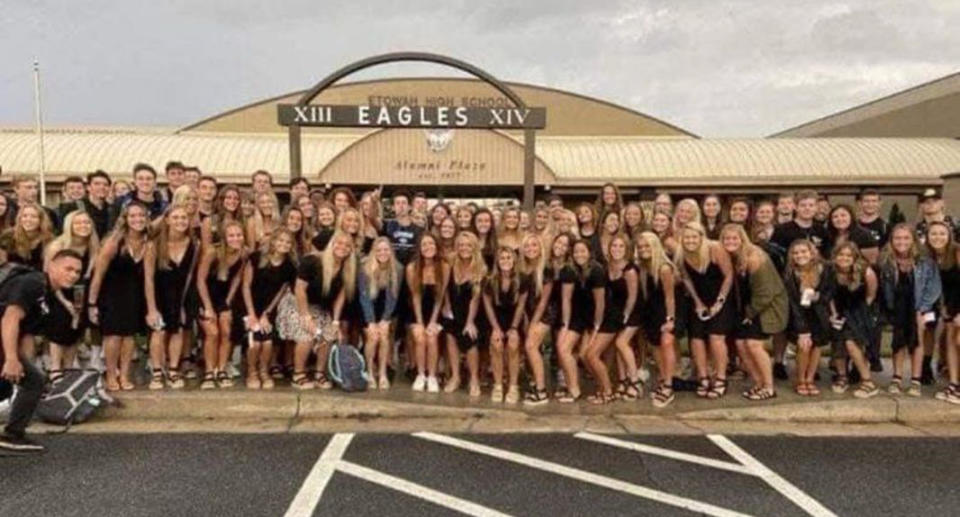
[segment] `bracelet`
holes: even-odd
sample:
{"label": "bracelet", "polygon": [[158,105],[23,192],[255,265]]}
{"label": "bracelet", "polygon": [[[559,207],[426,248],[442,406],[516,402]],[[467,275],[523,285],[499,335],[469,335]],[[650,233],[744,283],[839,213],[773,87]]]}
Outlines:
{"label": "bracelet", "polygon": [[671,323],[675,321],[675,317],[673,316],[667,316],[665,320],[665,322],[667,322]]}
{"label": "bracelet", "polygon": [[726,297],[725,295],[722,295],[718,296],[715,303],[721,304],[725,303],[726,299]]}

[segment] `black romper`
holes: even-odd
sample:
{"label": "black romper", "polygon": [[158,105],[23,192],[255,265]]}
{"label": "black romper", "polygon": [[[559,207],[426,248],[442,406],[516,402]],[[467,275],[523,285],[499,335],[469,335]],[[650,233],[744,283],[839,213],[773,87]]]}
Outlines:
{"label": "black romper", "polygon": [[[89,323],[87,317],[86,295],[89,284],[89,278],[83,277],[73,286],[60,291],[63,296],[78,313],[79,318],[77,326],[73,327],[73,316],[60,299],[51,293],[48,304],[50,311],[45,319],[43,334],[51,341],[62,346],[70,346],[76,344],[82,337]],[[86,250],[81,259],[82,264],[81,271],[85,275],[89,266],[89,250]]]}
{"label": "black romper", "polygon": [[[516,310],[518,301],[521,296],[526,293],[529,287],[528,281],[520,280],[516,291],[512,297],[508,286],[507,292],[502,289],[502,283],[499,278],[492,278],[487,280],[486,293],[490,298],[498,324],[502,332],[506,332],[511,328]],[[499,293],[494,294],[499,288]]]}
{"label": "black romper", "polygon": [[473,295],[474,283],[469,280],[458,285],[452,277],[448,284],[447,291],[451,307],[451,317],[446,318],[443,325],[444,329],[454,337],[461,352],[465,352],[474,347],[481,347],[485,346],[485,340],[479,339],[480,315],[483,309],[478,306],[474,324],[478,329],[478,339],[472,339],[463,332],[466,326],[469,315],[470,306]]}
{"label": "black romper", "polygon": [[119,251],[109,264],[103,278],[98,300],[98,308],[101,333],[106,336],[131,336],[144,333],[146,329],[145,317],[147,311],[144,284],[144,264],[142,258],[135,261],[122,239],[118,244]]}
{"label": "black romper", "polygon": [[901,272],[898,267],[896,273],[898,275],[895,290],[895,295],[893,313],[888,315],[893,330],[892,351],[898,351],[905,347],[911,352],[918,346],[918,339],[914,292],[914,277],[913,272]]}
{"label": "black romper", "polygon": [[834,336],[838,348],[845,353],[844,345],[845,341],[854,341],[861,349],[870,343],[875,323],[871,315],[869,307],[866,302],[866,286],[865,278],[853,292],[848,286],[837,284],[834,299],[834,305],[839,317],[846,319],[843,328],[839,330],[834,330]]}
{"label": "black romper", "polygon": [[[666,299],[662,283],[656,282],[653,276],[645,273],[641,275],[639,282],[645,282],[645,298],[643,289],[638,289],[638,299],[628,325],[633,326],[641,326],[648,343],[653,346],[660,346],[661,338],[661,328],[666,322],[667,314]],[[675,297],[675,304],[680,299],[679,292]],[[675,313],[680,313],[680,308],[675,306]],[[677,332],[675,320],[675,333]]]}
{"label": "black romper", "polygon": [[578,266],[567,266],[561,272],[560,278],[561,284],[574,284],[571,302],[571,312],[568,330],[580,333],[593,328],[595,324],[594,317],[595,308],[593,290],[600,288],[605,288],[607,281],[605,268],[595,261],[589,265],[590,271],[586,278],[581,279]]}
{"label": "black romper", "polygon": [[[528,294],[526,302],[525,315],[528,321],[532,319],[540,300],[536,295],[536,288],[533,275],[528,274],[521,277],[521,284],[526,284],[526,290]],[[560,298],[554,293],[560,289],[559,283],[551,291],[551,295],[544,309],[540,322],[541,323],[552,327],[556,325],[557,315],[557,304],[553,301]],[[554,284],[554,276],[553,269],[549,267],[545,267],[543,274],[541,296],[547,285]]]}
{"label": "black romper", "polygon": [[169,260],[168,269],[162,269],[158,266],[155,271],[154,286],[157,309],[163,319],[164,331],[173,332],[189,327],[191,312],[187,308],[187,299],[192,291],[195,292],[192,279],[193,277],[191,269],[196,265],[195,255],[198,251],[196,243],[191,238],[180,262],[176,264],[171,257]]}
{"label": "black romper", "polygon": [[[235,279],[241,274],[245,261],[238,257],[234,264],[229,267],[227,272],[226,279],[221,280],[218,276],[219,272],[219,267],[218,260],[214,260],[210,267],[206,281],[208,291],[212,306],[214,310],[217,314],[230,311],[230,305],[227,299],[230,293],[230,289]],[[234,300],[242,297],[239,286],[234,295]]]}
{"label": "black romper", "polygon": [[[737,326],[735,307],[728,298],[724,303],[721,310],[710,319],[703,321],[696,313],[695,303],[690,303],[688,321],[689,338],[706,340],[710,335],[729,335]],[[684,267],[702,303],[709,309],[718,299],[724,278],[723,273],[719,266],[711,261],[704,273],[699,273],[685,262]]]}
{"label": "black romper", "polygon": [[950,321],[958,314],[960,314],[960,265],[954,264],[951,269],[940,269],[943,297],[942,299],[947,317]]}
{"label": "black romper", "polygon": [[600,333],[616,333],[622,330],[626,327],[625,321],[625,312],[628,295],[628,289],[625,276],[628,271],[632,270],[636,271],[636,266],[632,263],[627,263],[620,277],[614,280],[609,278],[609,273],[607,273],[605,295],[605,305],[604,318],[600,328]]}

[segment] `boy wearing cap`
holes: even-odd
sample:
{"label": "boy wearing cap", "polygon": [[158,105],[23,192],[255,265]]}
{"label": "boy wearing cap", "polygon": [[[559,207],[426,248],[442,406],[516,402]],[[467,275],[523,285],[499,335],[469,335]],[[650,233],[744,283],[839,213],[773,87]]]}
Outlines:
{"label": "boy wearing cap", "polygon": [[916,225],[916,234],[920,242],[924,242],[927,227],[930,223],[937,222],[942,222],[948,225],[952,230],[954,235],[954,239],[960,241],[960,229],[954,219],[949,215],[945,213],[944,205],[939,190],[934,188],[927,188],[920,197],[920,204],[921,216]]}

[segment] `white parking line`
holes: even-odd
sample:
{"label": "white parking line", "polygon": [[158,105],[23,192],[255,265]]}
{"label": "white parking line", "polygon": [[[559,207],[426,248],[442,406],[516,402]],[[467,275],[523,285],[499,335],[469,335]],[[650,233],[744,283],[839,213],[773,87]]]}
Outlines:
{"label": "white parking line", "polygon": [[720,517],[730,517],[747,515],[703,502],[686,498],[582,470],[516,453],[447,436],[426,432],[412,434],[415,437],[508,461],[610,489],[693,511]]}
{"label": "white parking line", "polygon": [[581,432],[573,435],[578,438],[643,453],[656,455],[676,460],[748,475],[757,475],[753,471],[741,464],[719,460],[644,444],[627,441],[587,432]]}
{"label": "white parking line", "polygon": [[720,435],[708,435],[709,439],[735,459],[749,469],[769,485],[809,514],[816,517],[836,517],[836,515],[816,500],[761,463],[743,449],[724,436]]}
{"label": "white parking line", "polygon": [[333,436],[313,467],[285,514],[286,517],[305,517],[312,516],[322,495],[345,451],[354,436],[352,433],[341,433]]}
{"label": "white parking line", "polygon": [[418,484],[346,461],[341,461],[336,465],[337,470],[367,481],[380,485],[389,489],[398,491],[465,514],[480,517],[505,517],[509,515],[478,504],[443,493]]}

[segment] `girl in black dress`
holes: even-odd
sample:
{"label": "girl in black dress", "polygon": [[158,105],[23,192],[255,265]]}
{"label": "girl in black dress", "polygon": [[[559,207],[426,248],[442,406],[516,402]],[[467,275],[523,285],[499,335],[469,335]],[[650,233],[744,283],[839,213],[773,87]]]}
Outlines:
{"label": "girl in black dress", "polygon": [[313,237],[312,241],[313,247],[316,252],[323,252],[326,248],[335,231],[336,219],[336,211],[332,204],[324,202],[318,205],[317,210],[316,233]]}
{"label": "girl in black dress", "polygon": [[382,234],[383,228],[382,208],[380,196],[382,191],[379,188],[375,190],[366,192],[361,197],[359,204],[361,214],[363,219],[362,224],[366,254],[372,249],[372,243]]}
{"label": "girl in black dress", "polygon": [[945,222],[933,222],[928,225],[925,234],[925,246],[930,257],[939,265],[943,297],[941,307],[941,330],[946,346],[944,353],[948,367],[949,385],[935,395],[937,399],[960,405],[960,363],[958,351],[960,347],[960,248],[954,240],[951,228]]}
{"label": "girl in black dress", "polygon": [[497,234],[494,228],[495,226],[493,214],[488,208],[479,208],[473,218],[473,233],[477,238],[481,256],[482,256],[487,271],[492,270],[495,252],[499,245],[497,239]]}
{"label": "girl in black dress", "polygon": [[676,238],[673,230],[671,216],[665,212],[655,211],[651,219],[651,230],[661,243],[668,257],[673,258],[679,245]]}
{"label": "girl in black dress", "polygon": [[446,284],[443,312],[445,316],[443,327],[446,334],[448,361],[452,376],[443,390],[448,393],[456,390],[460,383],[460,355],[465,352],[470,377],[468,387],[469,397],[479,397],[481,393],[479,374],[480,369],[479,346],[484,346],[479,327],[481,288],[487,271],[481,252],[480,243],[474,233],[463,231],[456,237],[456,253],[450,267],[449,280]]}
{"label": "girl in black dress", "polygon": [[395,257],[390,240],[386,237],[378,237],[373,243],[371,254],[364,259],[358,273],[357,289],[364,316],[365,331],[364,352],[368,370],[370,388],[388,389],[390,385],[387,372],[393,341],[392,325],[402,282],[403,269]]}
{"label": "girl in black dress", "polygon": [[829,319],[829,306],[834,293],[836,276],[832,270],[832,265],[823,261],[815,247],[809,240],[803,239],[794,242],[789,249],[784,282],[789,297],[791,312],[789,334],[789,338],[797,344],[796,363],[796,380],[795,391],[802,396],[819,396],[821,392],[817,386],[815,380],[821,357],[821,348],[830,344],[832,331]]}
{"label": "girl in black dress", "polygon": [[575,210],[578,226],[579,238],[589,241],[592,259],[598,262],[602,260],[602,249],[599,242],[600,238],[599,218],[600,216],[595,205],[584,202],[578,205]]}
{"label": "girl in black dress", "polygon": [[501,247],[507,247],[515,251],[519,250],[522,239],[522,230],[520,227],[521,213],[518,207],[507,207],[504,211],[497,233],[497,239],[498,249]]}
{"label": "girl in black dress", "polygon": [[913,227],[905,223],[900,223],[893,228],[879,265],[882,294],[882,306],[887,318],[893,328],[893,379],[887,391],[893,394],[900,394],[903,375],[903,362],[909,352],[911,367],[911,379],[907,395],[917,397],[921,396],[921,376],[924,352],[927,347],[932,351],[941,302],[941,286],[940,269],[930,257],[922,253]]}
{"label": "girl in black dress", "polygon": [[[436,238],[432,234],[425,232],[420,237],[415,258],[406,266],[406,280],[411,299],[411,306],[413,317],[410,327],[413,340],[413,353],[417,370],[417,375],[411,388],[415,391],[427,391],[434,393],[439,391],[437,372],[439,357],[439,343],[441,327],[439,322],[443,290],[449,271],[440,253]],[[453,371],[451,381],[458,378],[457,371]]]}
{"label": "girl in black dress", "polygon": [[630,258],[632,254],[632,245],[624,235],[616,235],[609,242],[607,264],[605,268],[605,288],[604,315],[599,329],[589,342],[585,354],[586,364],[591,370],[598,384],[596,396],[589,398],[590,402],[597,404],[604,404],[612,400],[614,394],[609,372],[602,356],[612,342],[616,341],[617,357],[623,366],[626,377],[624,384],[620,388],[624,397],[633,400],[643,395],[643,385],[639,378],[636,362],[631,342],[637,331],[636,321],[629,321],[636,304],[638,288],[638,278],[636,266]]}
{"label": "girl in black dress", "polygon": [[255,197],[255,205],[256,209],[251,217],[248,217],[246,221],[246,241],[254,248],[258,248],[265,244],[274,230],[281,226],[281,221],[279,207],[276,197],[272,192],[262,192]]}
{"label": "girl in black dress", "polygon": [[266,250],[252,252],[243,269],[242,294],[242,310],[236,310],[234,316],[244,318],[244,326],[248,336],[247,363],[247,377],[246,386],[250,389],[273,389],[274,381],[268,370],[272,360],[273,343],[276,338],[275,325],[277,308],[281,297],[292,289],[297,273],[294,251],[294,236],[287,229],[279,229],[272,236]]}
{"label": "girl in black dress", "polygon": [[144,270],[145,253],[148,246],[148,208],[138,201],[132,201],[121,211],[113,232],[104,240],[97,255],[87,300],[90,322],[95,325],[99,324],[103,345],[103,353],[105,361],[105,384],[110,388],[119,387],[124,390],[133,390],[134,386],[130,379],[130,367],[135,347],[134,336],[145,331],[146,304]]}
{"label": "girl in black dress", "polygon": [[447,217],[442,221],[431,231],[437,239],[440,255],[444,260],[451,261],[455,253],[455,240],[457,232],[456,223],[451,217]]}
{"label": "girl in black dress", "polygon": [[[50,312],[45,325],[45,335],[50,343],[49,354],[50,358],[49,379],[52,383],[62,378],[62,368],[71,368],[76,357],[76,345],[86,332],[88,313],[85,302],[93,265],[92,257],[96,257],[99,250],[99,240],[96,234],[93,221],[88,213],[81,211],[73,211],[65,216],[63,233],[48,245],[45,252],[46,263],[62,249],[70,249],[76,251],[82,258],[81,278],[71,288],[55,292],[55,298],[49,305]],[[119,385],[115,383],[106,387],[113,390],[119,389]]]}
{"label": "girl in black dress", "polygon": [[305,215],[298,207],[290,206],[284,212],[281,218],[283,222],[282,227],[292,234],[294,239],[294,252],[298,256],[306,255],[312,251],[312,247],[310,234],[305,223],[306,219]]}
{"label": "girl in black dress", "polygon": [[[509,247],[501,246],[497,253],[497,258],[493,272],[486,280],[483,295],[484,308],[491,326],[490,339],[490,357],[494,382],[491,398],[494,403],[504,402],[515,404],[520,400],[519,379],[520,359],[519,355],[520,339],[520,328],[529,291],[529,285],[519,273],[516,266],[517,258],[515,252]],[[508,387],[504,398],[504,351],[507,359]]]}
{"label": "girl in black dress", "polygon": [[646,223],[644,219],[644,212],[640,205],[636,202],[628,202],[623,209],[623,232],[630,238],[635,240],[637,235],[641,232],[646,230]]}
{"label": "girl in black dress", "polygon": [[572,263],[566,266],[560,273],[562,309],[561,311],[562,325],[557,347],[557,352],[567,385],[567,390],[558,397],[558,402],[571,403],[579,399],[581,395],[575,350],[579,345],[582,355],[599,329],[604,318],[606,277],[605,270],[591,255],[590,241],[581,239],[574,243],[572,249]]}
{"label": "girl in black dress", "polygon": [[44,248],[53,238],[52,225],[45,211],[37,205],[28,205],[20,208],[17,214],[14,226],[4,231],[0,236],[0,263],[8,261],[25,265],[33,268],[39,271],[43,271],[44,253]]}
{"label": "girl in black dress", "polygon": [[830,308],[835,347],[834,360],[837,372],[841,372],[832,386],[833,391],[838,394],[846,392],[849,386],[846,374],[847,368],[847,358],[851,359],[861,376],[861,384],[853,394],[858,398],[869,398],[879,393],[879,389],[873,381],[864,350],[871,337],[872,330],[876,324],[870,309],[876,298],[878,290],[878,279],[873,270],[860,255],[856,245],[851,242],[844,242],[835,248],[832,261],[837,286],[834,297],[831,301]]}
{"label": "girl in black dress", "polygon": [[852,242],[857,245],[861,255],[871,264],[877,264],[880,254],[878,244],[871,234],[860,226],[851,207],[842,204],[833,207],[829,214],[826,225],[827,233],[827,238],[823,245],[822,254],[831,257],[833,248],[842,242]]}
{"label": "girl in black dress", "polygon": [[[455,217],[458,230],[469,231],[474,229],[474,212],[470,210],[467,206],[461,206],[456,210]],[[492,212],[491,214],[491,222],[492,220]],[[492,228],[492,221],[491,226]]]}
{"label": "girl in black dress", "polygon": [[150,388],[155,390],[164,388],[163,369],[166,365],[168,385],[174,389],[184,388],[184,382],[179,370],[184,331],[191,324],[186,309],[186,301],[193,284],[194,275],[199,253],[198,242],[189,235],[190,222],[186,206],[173,204],[167,211],[159,225],[157,238],[147,246],[144,265],[145,291],[147,306],[147,324],[152,330],[150,341],[151,364],[153,371]]}
{"label": "girl in black dress", "polygon": [[[693,306],[687,319],[691,352],[698,378],[697,396],[715,399],[723,397],[727,389],[726,371],[729,360],[725,337],[733,331],[737,323],[735,307],[728,300],[734,281],[733,268],[729,256],[718,243],[707,239],[703,227],[697,222],[690,222],[683,227],[680,236],[680,243],[675,261]],[[713,361],[715,377],[712,381],[709,376],[707,342]],[[685,203],[681,201],[678,205],[678,215],[683,212]]]}
{"label": "girl in black dress", "polygon": [[[307,238],[307,242],[311,242],[316,232],[316,216],[317,208],[311,199],[309,195],[298,195],[292,198],[290,206],[298,208],[303,216],[304,231]],[[310,252],[306,251],[303,254]]]}
{"label": "girl in black dress", "polygon": [[557,320],[556,304],[551,304],[555,276],[552,269],[547,263],[547,257],[541,237],[534,234],[529,234],[523,239],[522,252],[518,268],[528,288],[525,306],[526,326],[524,348],[534,383],[534,389],[524,400],[525,405],[540,405],[546,403],[549,399],[546,388],[544,360],[540,348]]}
{"label": "girl in black dress", "polygon": [[[333,236],[324,252],[303,257],[299,264],[298,275],[294,288],[296,307],[293,311],[282,309],[278,321],[281,337],[295,341],[294,370],[292,384],[296,389],[307,390],[315,388],[331,389],[332,385],[325,372],[330,343],[342,338],[339,327],[339,320],[345,304],[356,295],[356,258],[353,248],[353,239],[346,234],[338,233]],[[315,376],[313,380],[308,377],[307,361],[312,351],[316,351],[317,358]]]}
{"label": "girl in black dress", "polygon": [[593,255],[600,264],[606,264],[609,257],[609,246],[613,239],[621,233],[621,221],[619,212],[605,212],[601,219],[601,227],[599,231],[599,237],[596,239],[597,249],[592,250]]}
{"label": "girl in black dress", "polygon": [[712,240],[717,240],[721,230],[725,222],[722,217],[723,211],[723,207],[720,198],[715,194],[708,194],[703,199],[701,207],[701,222],[704,227],[707,237]]}
{"label": "girl in black dress", "polygon": [[[430,214],[428,224],[428,229],[432,232],[436,232],[442,222],[447,218],[453,218],[453,216],[450,212],[449,208],[442,202],[437,202],[430,210]],[[455,230],[456,228],[456,221],[454,218]]]}
{"label": "girl in black dress", "polygon": [[203,220],[201,228],[201,239],[203,250],[209,249],[223,238],[223,225],[231,221],[238,221],[245,227],[244,218],[241,208],[241,193],[236,185],[226,185],[219,190],[214,208],[214,213],[209,217]]}
{"label": "girl in black dress", "polygon": [[674,400],[673,381],[676,362],[675,333],[676,318],[679,300],[676,294],[676,268],[667,255],[662,244],[653,232],[643,232],[637,237],[636,250],[639,273],[640,300],[635,304],[634,316],[642,326],[647,342],[652,346],[659,371],[659,383],[652,395],[654,406],[660,408],[666,407]]}
{"label": "girl in black dress", "polygon": [[598,213],[603,214],[609,212],[613,212],[620,213],[624,206],[622,196],[618,187],[613,183],[607,183],[602,186],[595,204]]}
{"label": "girl in black dress", "polygon": [[246,258],[246,253],[243,228],[238,221],[224,225],[224,236],[220,243],[205,252],[200,262],[196,276],[196,285],[202,305],[200,312],[200,322],[204,332],[204,347],[205,372],[200,389],[228,388],[233,386],[233,381],[226,368],[232,354],[231,330],[232,326],[232,306],[238,295],[242,278],[242,271]]}

